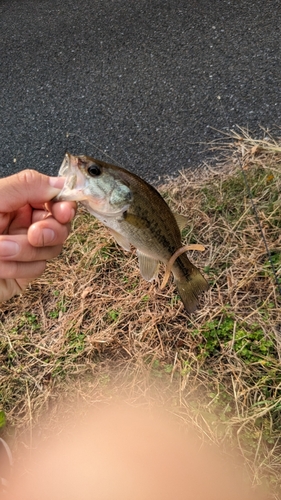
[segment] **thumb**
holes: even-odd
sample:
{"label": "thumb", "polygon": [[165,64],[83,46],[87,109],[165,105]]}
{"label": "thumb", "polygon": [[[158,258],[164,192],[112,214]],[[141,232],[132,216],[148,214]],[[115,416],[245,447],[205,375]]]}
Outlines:
{"label": "thumb", "polygon": [[65,179],[62,177],[50,177],[42,174],[34,170],[28,169],[15,174],[0,180],[0,212],[11,212],[16,210],[27,204],[34,206],[38,205],[42,205],[56,196],[63,187]]}

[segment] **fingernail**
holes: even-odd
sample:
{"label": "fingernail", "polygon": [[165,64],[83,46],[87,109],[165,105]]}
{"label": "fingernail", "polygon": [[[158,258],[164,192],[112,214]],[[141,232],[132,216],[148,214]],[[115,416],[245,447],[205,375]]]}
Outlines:
{"label": "fingernail", "polygon": [[43,246],[47,246],[49,244],[53,241],[55,237],[55,233],[52,229],[46,228],[44,230],[43,228],[42,234]]}
{"label": "fingernail", "polygon": [[18,253],[20,248],[19,247],[18,243],[8,240],[3,240],[1,241],[0,242],[0,257],[12,257]]}
{"label": "fingernail", "polygon": [[49,177],[49,182],[50,186],[58,189],[62,189],[64,185],[65,181],[65,178],[63,177]]}

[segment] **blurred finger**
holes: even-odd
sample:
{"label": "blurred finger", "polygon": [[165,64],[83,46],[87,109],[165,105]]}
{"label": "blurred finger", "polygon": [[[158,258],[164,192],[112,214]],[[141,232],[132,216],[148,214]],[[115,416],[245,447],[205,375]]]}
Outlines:
{"label": "blurred finger", "polygon": [[0,213],[0,234],[5,234],[8,232],[8,228],[13,214],[11,213]]}
{"label": "blurred finger", "polygon": [[44,271],[46,267],[46,261],[26,262],[15,262],[17,261],[8,262],[0,261],[0,277],[4,279],[26,279],[29,281],[41,275]]}
{"label": "blurred finger", "polygon": [[[26,235],[22,235],[12,236],[7,235],[3,236],[0,236],[0,260],[8,268],[12,261],[17,262],[25,262],[25,263],[44,260],[49,260],[59,255],[62,245],[58,244],[51,246],[41,247],[36,247],[30,244]],[[10,276],[5,273],[5,276],[0,274],[0,277],[8,278]],[[47,228],[47,233],[46,238],[49,237],[49,231],[53,231]]]}
{"label": "blurred finger", "polygon": [[26,234],[27,230],[31,223],[32,219],[32,215],[33,211],[31,206],[29,205],[24,205],[26,206],[22,207],[15,212],[11,221],[10,226],[9,224],[8,234]]}
{"label": "blurred finger", "polygon": [[20,280],[18,281],[14,279],[4,280],[5,279],[0,279],[0,302],[2,302],[8,300],[15,295],[16,295],[20,294],[27,285],[29,281],[25,280]]}
{"label": "blurred finger", "polygon": [[45,210],[41,210],[40,209],[36,210],[33,210],[32,217],[31,225],[37,222],[45,219],[49,217],[52,217],[52,214],[48,211],[44,209]]}
{"label": "blurred finger", "polygon": [[0,180],[0,212],[12,212],[28,204],[38,207],[38,206],[42,205],[53,198],[59,193],[64,184],[64,178],[60,177],[49,177],[33,170],[24,170],[11,176],[1,179]]}
{"label": "blurred finger", "polygon": [[28,231],[28,239],[29,243],[35,247],[44,247],[60,245],[64,243],[69,234],[70,230],[70,224],[60,224],[57,220],[52,217],[48,217],[31,225]]}
{"label": "blurred finger", "polygon": [[46,204],[48,209],[52,214],[56,220],[63,224],[70,222],[75,216],[77,207],[77,204],[74,202],[69,202],[65,201],[63,202],[50,202]]}

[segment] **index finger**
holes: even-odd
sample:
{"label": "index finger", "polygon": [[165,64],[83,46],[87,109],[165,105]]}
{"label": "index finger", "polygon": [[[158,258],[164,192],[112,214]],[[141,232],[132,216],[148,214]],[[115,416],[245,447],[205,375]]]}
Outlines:
{"label": "index finger", "polygon": [[27,169],[8,177],[0,179],[0,212],[12,212],[27,204],[38,207],[49,201],[57,195],[63,187],[65,179],[62,177],[50,177],[31,169]]}

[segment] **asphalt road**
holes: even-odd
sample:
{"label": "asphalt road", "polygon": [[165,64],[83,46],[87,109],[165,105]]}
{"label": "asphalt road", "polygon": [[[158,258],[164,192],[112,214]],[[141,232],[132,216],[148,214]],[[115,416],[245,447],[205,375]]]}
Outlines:
{"label": "asphalt road", "polygon": [[[0,37],[1,41],[0,108],[1,115],[0,132],[1,150],[0,177],[28,167],[56,175],[66,148],[74,153],[86,153],[110,161],[106,154],[116,163],[132,170],[150,181],[155,182],[182,169],[199,167],[210,156],[205,145],[221,135],[214,129],[225,131],[237,125],[247,127],[256,134],[260,127],[272,129],[281,125],[281,0],[130,0],[0,0]],[[72,136],[66,137],[67,133],[78,134],[80,138]]]}

